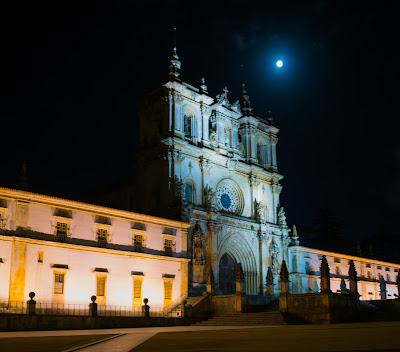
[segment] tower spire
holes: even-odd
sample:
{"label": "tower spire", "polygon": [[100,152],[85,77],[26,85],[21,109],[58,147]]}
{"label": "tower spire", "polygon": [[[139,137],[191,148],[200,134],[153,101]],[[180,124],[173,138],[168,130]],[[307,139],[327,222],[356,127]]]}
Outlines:
{"label": "tower spire", "polygon": [[172,80],[179,80],[180,71],[179,73],[179,71],[181,67],[181,61],[180,63],[179,57],[177,53],[176,42],[176,28],[174,28],[174,44],[172,56],[170,62],[170,68],[169,75]]}

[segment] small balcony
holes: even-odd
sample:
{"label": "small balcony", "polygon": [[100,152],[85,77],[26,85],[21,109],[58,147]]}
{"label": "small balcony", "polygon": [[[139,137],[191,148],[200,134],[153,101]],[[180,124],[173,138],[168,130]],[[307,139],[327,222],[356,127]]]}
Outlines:
{"label": "small balcony", "polygon": [[133,249],[131,249],[135,252],[139,252],[140,253],[144,252],[144,248],[142,244],[136,244],[138,243],[134,244],[133,245]]}
{"label": "small balcony", "polygon": [[58,231],[56,233],[56,241],[62,243],[67,243],[68,241],[68,236],[66,232]]}
{"label": "small balcony", "polygon": [[170,247],[164,247],[164,255],[167,256],[173,256],[173,249]]}
{"label": "small balcony", "polygon": [[97,241],[98,247],[103,248],[107,248],[107,239],[101,238],[100,237]]}

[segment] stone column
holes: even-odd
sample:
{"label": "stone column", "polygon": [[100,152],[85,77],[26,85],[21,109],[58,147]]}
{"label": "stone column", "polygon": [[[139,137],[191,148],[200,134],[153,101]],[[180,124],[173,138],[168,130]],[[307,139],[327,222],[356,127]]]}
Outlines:
{"label": "stone column", "polygon": [[218,224],[211,220],[209,220],[207,224],[208,229],[207,234],[206,262],[206,282],[207,292],[212,294],[214,283],[214,277],[213,268],[217,258],[218,248],[217,250],[216,246],[218,239],[218,234],[219,228]]}
{"label": "stone column", "polygon": [[277,160],[276,151],[276,147],[278,140],[278,138],[274,135],[271,134],[270,136],[271,146],[272,162],[272,166],[273,170],[277,170]]}
{"label": "stone column", "polygon": [[183,117],[182,118],[180,110],[183,99],[183,98],[181,94],[175,91],[174,92],[173,94],[174,98],[173,117],[174,123],[174,134],[181,137],[183,136],[183,122],[181,121]]}
{"label": "stone column", "polygon": [[238,121],[232,121],[232,145],[231,147],[235,149],[238,147],[238,131],[240,124]]}
{"label": "stone column", "polygon": [[323,255],[321,262],[320,270],[321,276],[321,293],[329,293],[331,292],[330,287],[330,279],[329,266],[325,255]]}
{"label": "stone column", "polygon": [[202,121],[203,133],[202,138],[203,144],[204,144],[208,146],[209,144],[209,114],[210,110],[208,106],[207,108],[202,101],[201,104]]}

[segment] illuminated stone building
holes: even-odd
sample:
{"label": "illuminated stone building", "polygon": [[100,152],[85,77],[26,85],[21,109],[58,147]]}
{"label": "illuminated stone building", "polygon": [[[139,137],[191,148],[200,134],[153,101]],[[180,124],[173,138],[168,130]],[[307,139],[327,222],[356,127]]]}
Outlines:
{"label": "illuminated stone building", "polygon": [[189,276],[193,293],[204,291],[213,284],[218,293],[234,293],[233,280],[235,264],[241,264],[245,281],[246,294],[257,295],[265,292],[265,276],[269,266],[277,275],[281,261],[288,258],[289,230],[286,224],[284,209],[280,205],[279,196],[282,188],[278,182],[283,178],[278,172],[276,153],[278,128],[273,125],[271,115],[264,119],[255,113],[244,85],[239,99],[235,103],[230,102],[227,87],[214,99],[208,95],[204,79],[199,89],[179,80],[181,63],[174,48],[168,82],[148,95],[139,112],[141,124],[140,138],[138,191],[141,195],[140,207],[146,213],[156,213],[168,218],[174,218],[190,222],[195,225],[191,231],[188,242],[188,253],[192,260]]}
{"label": "illuminated stone building", "polygon": [[297,235],[291,236],[280,200],[281,186],[279,182],[283,177],[278,171],[276,150],[278,129],[274,124],[270,112],[263,117],[256,113],[244,85],[239,100],[231,102],[226,87],[216,98],[210,97],[204,78],[198,88],[180,80],[181,63],[175,47],[171,60],[168,80],[164,85],[153,91],[143,100],[139,114],[141,123],[137,189],[140,211],[189,222],[194,225],[188,232],[188,256],[192,259],[189,268],[189,291],[194,294],[206,291],[221,294],[234,293],[234,265],[240,263],[243,272],[245,292],[249,295],[263,295],[266,291],[266,276],[268,269],[272,269],[276,293],[278,293],[278,273],[283,259],[288,263],[292,293],[318,292],[319,286],[319,261],[322,255],[327,255],[332,277],[332,288],[335,292],[344,288],[342,278],[347,282],[349,260],[354,260],[360,277],[359,291],[363,299],[379,299],[379,274],[385,278],[389,297],[393,298],[397,290],[395,283],[397,273],[400,266],[376,261],[301,247]]}
{"label": "illuminated stone building", "polygon": [[148,298],[154,307],[162,307],[187,296],[188,286],[186,247],[187,229],[191,224],[123,211],[21,191],[0,188],[0,302],[18,302],[27,300],[29,292],[35,291],[38,303],[83,304],[86,308],[92,295],[97,295],[97,303],[101,305],[130,306],[141,306],[144,298]]}
{"label": "illuminated stone building", "polygon": [[[349,262],[353,260],[359,277],[358,290],[363,300],[396,297],[398,293],[395,283],[400,265],[302,247],[295,230],[291,235],[280,199],[282,175],[278,171],[276,150],[278,129],[274,124],[270,112],[263,118],[254,111],[244,84],[239,99],[231,103],[226,87],[215,99],[209,95],[204,78],[198,88],[179,80],[181,63],[174,48],[168,81],[142,99],[140,110],[140,143],[137,180],[127,188],[119,188],[108,200],[114,198],[114,208],[133,209],[141,214],[20,191],[0,188],[0,301],[26,301],[29,291],[35,291],[37,302],[87,304],[91,295],[98,295],[98,304],[123,306],[140,305],[143,297],[149,298],[152,308],[180,302],[188,295],[235,293],[235,270],[241,266],[245,294],[258,297],[266,294],[266,274],[272,272],[275,295],[279,293],[278,276],[283,259],[288,264],[291,293],[319,292],[320,286],[320,259],[326,254],[330,269],[332,292],[349,290],[348,274]],[[385,287],[384,296],[380,287]]]}

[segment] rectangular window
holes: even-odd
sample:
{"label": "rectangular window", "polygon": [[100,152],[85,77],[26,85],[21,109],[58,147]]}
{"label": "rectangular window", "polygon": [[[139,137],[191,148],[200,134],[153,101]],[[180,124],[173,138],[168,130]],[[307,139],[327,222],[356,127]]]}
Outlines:
{"label": "rectangular window", "polygon": [[97,291],[97,296],[100,297],[105,296],[105,290],[106,276],[98,276],[96,277],[97,281],[97,288],[96,293]]}
{"label": "rectangular window", "polygon": [[305,270],[306,274],[309,274],[310,272],[310,262],[306,261],[305,264]]}
{"label": "rectangular window", "polygon": [[0,229],[4,229],[5,227],[5,221],[4,216],[0,211]]}
{"label": "rectangular window", "polygon": [[164,283],[164,299],[167,300],[172,300],[172,286],[173,284],[172,280],[165,280]]}
{"label": "rectangular window", "polygon": [[67,234],[68,229],[68,225],[67,223],[57,222],[56,227],[56,233],[59,234]]}
{"label": "rectangular window", "polygon": [[134,286],[133,291],[133,297],[135,300],[139,300],[141,299],[142,291],[142,278],[134,278],[133,281]]}
{"label": "rectangular window", "polygon": [[335,274],[339,276],[340,274],[340,267],[337,265],[335,268]]}
{"label": "rectangular window", "polygon": [[38,261],[39,263],[43,263],[43,251],[38,251]]}
{"label": "rectangular window", "polygon": [[54,280],[54,294],[64,294],[64,282],[65,274],[63,273],[55,273]]}
{"label": "rectangular window", "polygon": [[133,242],[134,250],[137,251],[141,251],[143,246],[143,235],[137,234],[135,234],[134,237]]}

